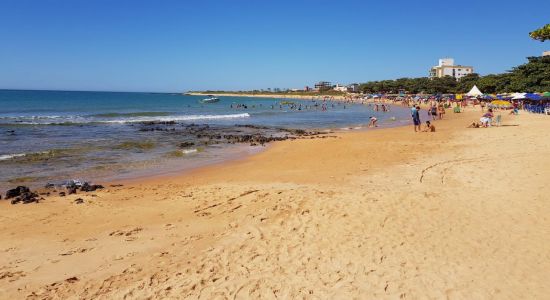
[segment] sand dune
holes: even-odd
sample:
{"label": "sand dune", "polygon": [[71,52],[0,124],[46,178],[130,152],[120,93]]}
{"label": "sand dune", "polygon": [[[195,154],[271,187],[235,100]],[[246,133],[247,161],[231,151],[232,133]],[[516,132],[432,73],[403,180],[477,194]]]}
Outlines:
{"label": "sand dune", "polygon": [[[39,204],[19,205],[0,204],[0,298],[57,299],[175,298],[206,299],[290,299],[386,299],[545,299],[550,275],[550,185],[550,136],[547,117],[534,115],[504,116],[504,126],[486,129],[468,129],[464,126],[479,116],[478,111],[452,116],[450,120],[437,121],[437,133],[414,133],[409,127],[340,134],[336,139],[299,140],[277,143],[264,152],[242,160],[202,169],[186,175],[125,182],[123,187],[111,187],[92,196],[73,195],[63,198],[52,197]],[[71,201],[82,196],[86,203],[78,205]]]}

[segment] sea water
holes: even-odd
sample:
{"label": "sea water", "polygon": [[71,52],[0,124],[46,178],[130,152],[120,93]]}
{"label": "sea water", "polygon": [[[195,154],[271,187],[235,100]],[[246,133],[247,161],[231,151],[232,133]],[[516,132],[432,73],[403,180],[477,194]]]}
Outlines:
{"label": "sea water", "polygon": [[[258,147],[197,140],[195,126],[201,130],[213,130],[219,135],[239,133],[250,129],[249,134],[267,133],[271,136],[285,134],[279,129],[296,129],[330,131],[354,128],[365,128],[371,116],[377,116],[380,127],[397,126],[408,121],[408,110],[394,106],[390,112],[375,111],[367,105],[314,100],[275,99],[247,97],[221,97],[218,103],[203,104],[199,101],[206,97],[164,93],[81,92],[69,91],[36,91],[0,90],[0,190],[18,184],[37,185],[74,178],[96,181],[183,170],[255,151]],[[282,101],[295,103],[290,105]]]}

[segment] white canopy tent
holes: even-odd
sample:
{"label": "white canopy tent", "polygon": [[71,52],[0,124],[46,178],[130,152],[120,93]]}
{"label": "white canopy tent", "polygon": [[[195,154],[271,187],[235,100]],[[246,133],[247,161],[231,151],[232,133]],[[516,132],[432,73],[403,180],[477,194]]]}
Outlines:
{"label": "white canopy tent", "polygon": [[514,100],[518,100],[525,99],[526,97],[526,93],[513,93],[512,95],[512,99]]}
{"label": "white canopy tent", "polygon": [[466,95],[471,97],[475,97],[483,95],[483,94],[478,88],[475,84],[472,88]]}

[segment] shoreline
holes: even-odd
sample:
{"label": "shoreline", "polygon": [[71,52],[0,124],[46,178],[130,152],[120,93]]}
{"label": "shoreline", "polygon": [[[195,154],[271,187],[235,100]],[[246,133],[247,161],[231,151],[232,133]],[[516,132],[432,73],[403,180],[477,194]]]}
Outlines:
{"label": "shoreline", "polygon": [[[550,260],[545,254],[549,246],[550,206],[545,200],[550,190],[546,182],[550,175],[550,139],[544,139],[547,118],[523,113],[519,117],[503,115],[503,126],[486,129],[466,129],[481,113],[470,109],[462,114],[446,114],[446,120],[436,121],[437,133],[413,133],[411,126],[339,133],[335,139],[293,140],[273,143],[267,150],[239,160],[201,168],[183,175],[125,182],[123,187],[110,186],[97,193],[48,198],[41,204],[15,205],[0,201],[1,228],[0,241],[3,292],[7,297],[36,299],[64,298],[207,297],[257,298],[273,296],[285,298],[306,297],[312,294],[320,298],[349,297],[378,298],[490,298],[537,298],[546,295],[546,279],[550,274]],[[72,204],[76,197],[84,198],[84,204]]]}

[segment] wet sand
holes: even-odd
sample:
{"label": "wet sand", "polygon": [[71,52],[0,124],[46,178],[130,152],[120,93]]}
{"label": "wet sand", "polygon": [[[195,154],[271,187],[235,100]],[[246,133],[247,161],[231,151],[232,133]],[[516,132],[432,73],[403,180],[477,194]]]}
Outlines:
{"label": "wet sand", "polygon": [[[484,129],[467,129],[467,125],[480,117],[480,111],[458,114],[447,113],[448,120],[436,121],[437,133],[413,133],[412,126],[360,132],[339,133],[337,138],[277,142],[259,154],[219,165],[202,168],[186,174],[128,181],[121,187],[110,187],[98,192],[48,198],[39,204],[15,205],[0,200],[0,298],[21,299],[199,298],[206,299],[286,298],[398,299],[439,298],[456,299],[541,299],[547,297],[547,280],[550,276],[550,184],[550,135],[547,116],[527,115],[513,116],[503,115],[503,126]],[[79,197],[85,199],[83,204],[73,203]]]}

